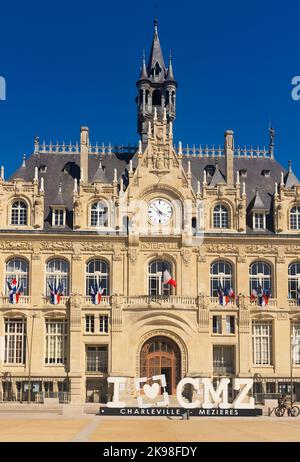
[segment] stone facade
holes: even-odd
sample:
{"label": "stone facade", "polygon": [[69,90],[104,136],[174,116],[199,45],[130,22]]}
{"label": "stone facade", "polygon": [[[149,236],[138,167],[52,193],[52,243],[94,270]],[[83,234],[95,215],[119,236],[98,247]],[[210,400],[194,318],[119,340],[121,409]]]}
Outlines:
{"label": "stone facade", "polygon": [[[185,376],[219,378],[224,376],[253,377],[256,383],[255,393],[273,394],[287,390],[292,372],[296,397],[300,399],[300,343],[299,338],[298,271],[289,266],[300,261],[300,238],[297,214],[300,197],[300,186],[291,169],[287,172],[275,162],[273,137],[270,141],[270,149],[242,151],[235,148],[233,131],[225,131],[224,148],[183,149],[181,143],[175,148],[173,138],[176,84],[172,68],[165,69],[162,60],[156,24],[149,70],[143,60],[141,77],[138,82],[138,115],[141,140],[134,152],[116,153],[114,149],[90,145],[88,127],[82,127],[79,146],[47,146],[36,139],[34,153],[9,180],[5,180],[2,168],[0,183],[0,279],[4,283],[0,302],[0,335],[1,343],[0,372],[2,379],[0,393],[3,399],[28,399],[28,383],[31,390],[30,400],[60,394],[60,399],[77,403],[87,401],[106,401],[108,394],[106,379],[110,375],[128,377],[129,388],[124,395],[128,399],[134,396],[132,379],[150,371],[167,374],[169,392],[173,392],[177,381]],[[157,200],[165,201],[171,208],[171,215],[166,222],[153,223],[149,217],[149,204]],[[161,283],[161,269],[153,277],[149,265],[154,261],[167,262],[177,286],[169,289]],[[249,285],[251,277],[269,291],[268,304],[262,306]],[[92,303],[88,276],[106,287],[99,305]],[[234,289],[235,294],[226,305],[220,304],[213,278],[221,286]],[[48,282],[62,281],[65,285],[57,304],[51,303]],[[7,286],[14,278],[23,285],[17,304],[11,303]],[[152,105],[153,99],[146,100],[146,92],[163,88],[163,98]],[[105,261],[106,268],[89,273],[88,263],[97,260]],[[212,265],[217,262],[227,263],[230,273],[214,272]],[[155,82],[150,79],[152,65],[165,74]],[[225,222],[220,222],[215,208],[220,205],[225,207]],[[265,263],[266,267],[252,267],[255,262]],[[53,259],[67,266],[49,264]],[[255,189],[260,180],[264,186],[259,191]]]}

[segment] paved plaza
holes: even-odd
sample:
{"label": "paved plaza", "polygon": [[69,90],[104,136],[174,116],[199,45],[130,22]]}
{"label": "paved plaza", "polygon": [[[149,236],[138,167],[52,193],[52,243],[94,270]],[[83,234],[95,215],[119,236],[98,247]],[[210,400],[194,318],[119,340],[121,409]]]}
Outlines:
{"label": "paved plaza", "polygon": [[191,441],[204,442],[276,442],[280,441],[289,442],[300,442],[300,418],[280,418],[270,417],[248,418],[195,418],[188,420],[171,420],[167,418],[120,418],[102,417],[91,415],[84,415],[77,418],[68,418],[56,415],[31,415],[26,417],[19,415],[1,415],[0,420],[0,442],[118,442],[122,441],[131,442],[137,441],[144,442],[187,442]]}

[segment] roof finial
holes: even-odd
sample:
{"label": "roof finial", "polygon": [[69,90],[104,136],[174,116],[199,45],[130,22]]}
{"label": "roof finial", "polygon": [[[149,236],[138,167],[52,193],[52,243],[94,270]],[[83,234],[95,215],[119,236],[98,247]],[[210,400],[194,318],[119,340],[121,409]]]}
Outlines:
{"label": "roof finial", "polygon": [[275,135],[275,131],[270,122],[269,133],[269,154],[271,158],[274,158],[274,143]]}
{"label": "roof finial", "polygon": [[288,171],[291,172],[292,172],[292,161],[290,160],[288,160]]}
{"label": "roof finial", "polygon": [[26,154],[23,154],[22,159],[23,157],[22,167],[26,167]]}
{"label": "roof finial", "polygon": [[154,34],[157,38],[158,34],[158,20],[156,16],[154,19]]}

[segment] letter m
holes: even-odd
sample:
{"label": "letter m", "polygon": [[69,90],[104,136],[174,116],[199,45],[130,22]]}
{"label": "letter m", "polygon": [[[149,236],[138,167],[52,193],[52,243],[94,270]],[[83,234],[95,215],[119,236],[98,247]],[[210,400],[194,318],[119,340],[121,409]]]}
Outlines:
{"label": "letter m", "polygon": [[[212,384],[210,379],[206,378],[202,378],[202,382],[204,386],[204,400],[201,406],[206,409],[210,409],[214,407],[224,408],[229,408],[232,406],[228,402],[228,386],[230,379],[225,378],[221,379],[219,384],[216,390],[214,388]],[[212,399],[213,402],[211,402],[211,397]]]}

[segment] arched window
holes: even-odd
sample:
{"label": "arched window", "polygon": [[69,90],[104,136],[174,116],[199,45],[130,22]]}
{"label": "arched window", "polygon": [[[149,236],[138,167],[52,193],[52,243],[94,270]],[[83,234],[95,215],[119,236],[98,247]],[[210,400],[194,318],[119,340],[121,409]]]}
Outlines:
{"label": "arched window", "polygon": [[149,295],[164,295],[168,296],[172,293],[172,289],[170,285],[163,284],[163,274],[166,269],[172,276],[171,270],[171,266],[168,262],[159,260],[161,261],[154,261],[149,264],[148,269],[148,291]]}
{"label": "arched window", "polygon": [[161,92],[159,90],[155,90],[153,93],[152,98],[152,102],[153,106],[161,106]]}
{"label": "arched window", "polygon": [[93,204],[92,203],[91,210],[91,217],[90,222],[91,226],[96,227],[107,227],[108,225],[108,209],[107,205],[103,202],[100,201]]}
{"label": "arched window", "polygon": [[290,211],[290,229],[299,230],[300,228],[300,206],[294,206],[296,207],[292,207]]}
{"label": "arched window", "polygon": [[[299,299],[300,291],[300,262],[297,262],[290,264],[288,268],[288,297],[291,299]],[[299,288],[299,293],[298,291]]]}
{"label": "arched window", "polygon": [[99,259],[93,259],[88,262],[86,266],[86,295],[89,295],[91,287],[98,287],[104,289],[103,295],[110,295],[109,272],[109,265],[106,261]]}
{"label": "arched window", "polygon": [[210,279],[211,293],[211,297],[218,297],[218,289],[220,286],[225,289],[226,288],[228,289],[233,288],[232,273],[232,268],[231,264],[225,261],[218,261],[211,264],[210,271]]}
{"label": "arched window", "polygon": [[251,264],[250,267],[249,277],[250,295],[253,290],[257,290],[260,285],[264,291],[268,291],[272,292],[272,277],[271,266],[263,261],[258,261]]}
{"label": "arched window", "polygon": [[63,288],[63,295],[69,295],[69,263],[63,259],[57,258],[56,259],[52,259],[47,262],[46,267],[46,294],[50,297],[50,290],[49,283],[54,289],[60,286]]}
{"label": "arched window", "polygon": [[20,200],[17,200],[12,203],[11,208],[11,225],[27,225],[27,205],[24,201]]}
{"label": "arched window", "polygon": [[221,204],[219,204],[214,207],[213,214],[213,227],[216,228],[229,228],[229,215],[227,207]]}
{"label": "arched window", "polygon": [[22,289],[22,295],[28,295],[29,290],[28,286],[29,278],[29,266],[27,261],[21,258],[16,257],[9,260],[6,264],[5,284],[7,296],[9,292],[8,284],[6,283],[11,283],[14,278]]}

